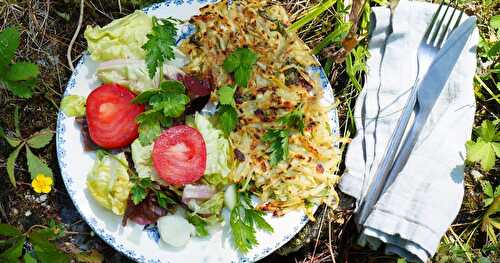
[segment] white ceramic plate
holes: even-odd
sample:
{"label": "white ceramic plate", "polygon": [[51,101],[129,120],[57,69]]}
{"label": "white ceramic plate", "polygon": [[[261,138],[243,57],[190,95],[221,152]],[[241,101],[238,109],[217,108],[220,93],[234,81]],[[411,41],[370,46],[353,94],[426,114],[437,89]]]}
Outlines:
{"label": "white ceramic plate", "polygon": [[[274,229],[274,233],[270,234],[265,232],[259,231],[257,235],[259,244],[246,254],[240,254],[233,248],[228,225],[216,231],[206,238],[194,238],[183,248],[174,248],[161,241],[156,226],[145,227],[130,221],[126,227],[121,226],[122,218],[103,208],[93,200],[86,187],[86,178],[94,162],[95,154],[91,152],[85,152],[80,139],[80,131],[73,118],[69,118],[60,112],[58,116],[57,131],[57,153],[62,176],[69,194],[82,217],[101,238],[120,252],[139,262],[250,262],[256,261],[268,255],[291,239],[307,222],[307,218],[302,212],[291,212],[282,217],[273,217],[267,214],[266,219]],[[69,81],[64,95],[76,95],[87,96],[91,91],[100,84],[95,75],[97,63],[90,58],[88,54],[84,54]],[[199,8],[207,4],[208,0],[174,0],[168,0],[163,3],[157,4],[145,9],[147,13],[161,18],[170,16],[181,19],[186,19],[198,13]],[[311,73],[316,76],[325,92],[324,100],[333,104],[334,100],[329,82],[321,68],[310,68]],[[330,111],[331,126],[334,134],[338,134],[338,124],[336,110]],[[192,28],[186,27],[181,30],[180,39],[188,37]]]}

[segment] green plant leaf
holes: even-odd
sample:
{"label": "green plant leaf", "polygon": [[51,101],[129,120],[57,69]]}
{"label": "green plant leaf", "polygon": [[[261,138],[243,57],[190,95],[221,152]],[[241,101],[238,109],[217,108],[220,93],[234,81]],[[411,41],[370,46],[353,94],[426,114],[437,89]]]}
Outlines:
{"label": "green plant leaf", "polygon": [[476,129],[476,131],[479,137],[482,138],[483,141],[487,142],[491,142],[495,140],[496,134],[497,134],[495,124],[491,121],[487,120],[482,122],[480,127]]}
{"label": "green plant leaf", "polygon": [[37,263],[37,260],[29,253],[25,253],[25,256],[24,254],[23,259],[24,263]]}
{"label": "green plant leaf", "polygon": [[500,29],[500,15],[496,15],[496,16],[491,17],[490,22],[490,26],[495,29]]}
{"label": "green plant leaf", "polygon": [[480,137],[477,142],[469,141],[466,143],[467,155],[467,160],[474,162],[480,162],[482,170],[488,171],[492,169],[495,163],[495,151],[491,143],[486,142],[482,140],[482,137]]}
{"label": "green plant leaf", "polygon": [[490,182],[485,180],[481,180],[483,181],[480,181],[483,192],[483,193],[489,197],[494,197],[494,195],[493,188]]}
{"label": "green plant leaf", "polygon": [[64,253],[58,249],[55,245],[49,241],[55,237],[50,235],[48,229],[43,229],[32,233],[29,240],[32,244],[37,257],[41,263],[65,263],[70,262],[70,258]]}
{"label": "green plant leaf", "polygon": [[53,177],[53,175],[52,171],[45,162],[32,153],[29,147],[26,147],[27,154],[26,155],[27,159],[28,169],[31,175],[32,180],[33,179],[39,174],[44,174],[42,175]]}
{"label": "green plant leaf", "polygon": [[13,237],[18,236],[23,234],[16,228],[10,225],[6,224],[0,224],[0,236]]}
{"label": "green plant leaf", "polygon": [[11,91],[14,95],[19,97],[22,98],[29,98],[32,96],[33,92],[32,87],[34,86],[35,82],[34,80],[22,81],[11,81],[5,80],[4,82],[7,89]]}
{"label": "green plant leaf", "polygon": [[34,134],[27,140],[27,144],[31,147],[37,149],[43,148],[44,147],[48,144],[49,144],[53,137],[53,133],[50,129],[46,128]]}
{"label": "green plant leaf", "polygon": [[14,172],[15,164],[15,163],[20,151],[24,144],[22,144],[12,152],[11,153],[8,158],[7,161],[7,171],[10,181],[15,188],[16,186],[16,181]]}
{"label": "green plant leaf", "polygon": [[500,41],[497,41],[490,49],[489,47],[488,54],[487,52],[488,57],[494,58],[500,51]]}
{"label": "green plant leaf", "polygon": [[20,236],[15,239],[15,243],[9,248],[2,253],[0,255],[0,262],[18,262],[22,254],[22,252],[26,238],[25,236]]}
{"label": "green plant leaf", "polygon": [[28,62],[18,62],[16,63],[11,65],[10,69],[6,72],[5,79],[11,81],[19,81],[28,80],[36,78],[40,74],[39,70],[38,65]]}
{"label": "green plant leaf", "polygon": [[2,127],[0,127],[0,138],[4,138],[7,142],[7,143],[13,147],[17,147],[22,141],[22,140],[15,137],[6,135]]}
{"label": "green plant leaf", "polygon": [[14,58],[16,51],[19,46],[20,42],[20,34],[18,30],[12,27],[9,27],[0,32],[0,70],[1,70],[10,64],[11,60]]}

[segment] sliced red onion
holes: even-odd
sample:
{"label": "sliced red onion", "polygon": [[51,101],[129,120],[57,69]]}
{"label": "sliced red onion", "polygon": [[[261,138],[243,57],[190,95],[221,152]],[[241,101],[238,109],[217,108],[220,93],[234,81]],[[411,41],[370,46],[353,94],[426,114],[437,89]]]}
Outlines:
{"label": "sliced red onion", "polygon": [[214,188],[210,186],[206,185],[193,185],[189,184],[184,187],[184,188],[182,196],[182,202],[186,203],[187,204],[191,199],[204,200],[209,199],[216,193]]}

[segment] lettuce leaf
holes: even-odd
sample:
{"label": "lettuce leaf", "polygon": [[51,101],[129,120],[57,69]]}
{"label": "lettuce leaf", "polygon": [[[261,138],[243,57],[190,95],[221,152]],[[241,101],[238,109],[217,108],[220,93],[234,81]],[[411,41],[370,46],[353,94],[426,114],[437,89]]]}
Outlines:
{"label": "lettuce leaf", "polygon": [[144,178],[151,178],[151,180],[159,183],[165,185],[165,183],[158,175],[153,166],[151,155],[152,157],[153,144],[148,145],[143,147],[138,138],[131,145],[132,161],[133,159],[135,169],[139,177]]}
{"label": "lettuce leaf", "polygon": [[154,80],[150,79],[146,67],[144,60],[130,59],[118,59],[101,63],[97,69],[97,78],[104,83],[117,83],[128,88],[134,93],[138,94],[151,89],[155,89],[158,85],[158,77]]}
{"label": "lettuce leaf", "polygon": [[230,171],[228,163],[229,159],[229,143],[221,130],[215,128],[210,122],[207,117],[200,114],[196,113],[194,122],[197,129],[199,130],[203,137],[206,145],[207,157],[207,164],[205,174],[219,174],[226,178]]}
{"label": "lettuce leaf", "polygon": [[120,19],[115,20],[102,28],[99,26],[87,26],[84,36],[88,44],[88,49],[93,59],[97,61],[104,61],[108,60],[133,58],[138,59],[144,59],[145,55],[145,51],[141,48],[148,40],[146,35],[152,31],[152,19],[142,11],[137,10],[133,13]]}
{"label": "lettuce leaf", "polygon": [[124,152],[113,156],[105,155],[97,159],[91,171],[87,177],[87,186],[90,193],[99,204],[118,215],[124,215],[131,186],[127,169],[127,162]]}
{"label": "lettuce leaf", "polygon": [[[152,80],[149,76],[144,60],[132,59],[117,59],[104,62],[98,66],[96,76],[97,74],[98,79],[104,83],[117,83],[128,88],[134,93],[139,94],[145,91],[157,88],[159,84],[159,73]],[[176,61],[169,61],[163,65],[163,75],[169,79],[177,79],[178,75],[183,74],[178,65],[184,65],[185,56],[179,52],[176,52]]]}
{"label": "lettuce leaf", "polygon": [[211,198],[205,201],[200,203],[199,201],[194,200],[190,200],[187,205],[195,212],[193,213],[204,215],[213,215],[217,217],[219,216],[221,211],[224,206],[224,193],[225,192],[221,191],[212,196]]}

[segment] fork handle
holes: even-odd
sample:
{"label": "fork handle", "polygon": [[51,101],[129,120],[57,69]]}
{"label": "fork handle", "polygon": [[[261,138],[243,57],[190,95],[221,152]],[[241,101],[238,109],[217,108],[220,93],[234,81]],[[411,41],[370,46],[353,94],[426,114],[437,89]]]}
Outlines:
{"label": "fork handle", "polygon": [[412,88],[407,102],[392,134],[390,138],[382,159],[371,182],[367,193],[360,204],[357,220],[360,225],[364,224],[367,218],[381,194],[394,161],[407,127],[416,103],[418,86],[419,81],[418,78]]}

